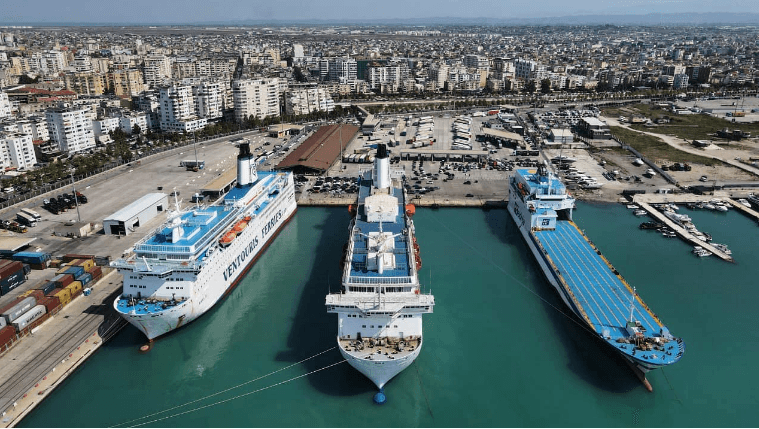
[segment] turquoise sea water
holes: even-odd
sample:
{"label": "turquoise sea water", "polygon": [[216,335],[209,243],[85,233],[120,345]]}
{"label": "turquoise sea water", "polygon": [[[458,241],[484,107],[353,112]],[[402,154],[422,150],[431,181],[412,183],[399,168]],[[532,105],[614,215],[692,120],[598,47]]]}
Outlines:
{"label": "turquoise sea water", "polygon": [[324,295],[340,286],[339,260],[349,218],[347,209],[302,208],[231,295],[199,320],[157,341],[149,354],[137,352],[144,339],[131,325],[106,345],[19,425],[23,427],[83,427],[146,424],[163,427],[407,427],[411,426],[464,427],[622,426],[669,427],[756,426],[759,337],[755,328],[759,260],[755,254],[759,226],[741,214],[687,211],[699,228],[731,248],[737,264],[692,256],[687,244],[636,228],[641,221],[620,205],[580,204],[574,219],[676,336],[683,337],[688,348],[680,363],[648,374],[655,392],[648,393],[621,359],[585,330],[567,311],[541,272],[505,210],[449,209],[418,209],[415,221],[423,262],[421,282],[436,295],[435,312],[424,317],[425,346],[416,362],[386,386],[387,404],[373,405],[374,385],[346,363],[335,348],[336,315],[324,312]]}

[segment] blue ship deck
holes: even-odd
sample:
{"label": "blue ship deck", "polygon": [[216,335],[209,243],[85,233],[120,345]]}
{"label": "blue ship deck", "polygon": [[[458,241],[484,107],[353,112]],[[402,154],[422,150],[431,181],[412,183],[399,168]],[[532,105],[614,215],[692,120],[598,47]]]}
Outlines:
{"label": "blue ship deck", "polygon": [[[189,210],[181,215],[182,223],[180,227],[182,231],[181,237],[177,241],[172,241],[172,227],[166,225],[134,247],[137,253],[144,254],[149,258],[155,258],[158,253],[182,255],[179,259],[190,258],[202,251],[217,238],[221,236],[241,212],[224,205],[215,205]],[[256,184],[239,188],[234,186],[224,197],[224,201],[231,204],[246,198],[250,199],[243,202],[247,205],[251,204],[256,200],[261,201],[252,213],[257,215],[264,211],[274,200],[267,197],[267,188],[272,185],[280,173],[272,172],[260,172]],[[256,195],[248,195],[250,189],[260,183],[264,192]],[[196,256],[197,261],[203,260],[203,255]]]}
{"label": "blue ship deck", "polygon": [[528,188],[528,193],[532,193],[533,190],[539,195],[560,195],[565,193],[565,186],[559,179],[554,176],[540,178],[537,173],[537,169],[517,169],[515,173],[523,178]]}
{"label": "blue ship deck", "polygon": [[[350,273],[350,277],[402,277],[411,275],[411,270],[409,265],[408,244],[407,239],[403,232],[406,227],[404,197],[402,188],[392,188],[392,196],[397,197],[399,206],[398,214],[393,222],[382,222],[382,231],[400,235],[394,238],[394,252],[396,269],[385,269],[381,275],[379,272],[366,270],[367,255],[366,238],[358,234],[354,234],[353,241],[354,245]],[[361,179],[360,184],[358,202],[360,206],[355,222],[355,228],[364,234],[380,231],[380,224],[366,221],[366,216],[362,213],[364,200],[371,194],[372,181],[367,179]]]}
{"label": "blue ship deck", "polygon": [[[559,221],[555,230],[543,230],[534,233],[546,251],[592,324],[596,331],[600,335],[614,339],[628,336],[625,326],[630,316],[631,291],[613,271],[607,263],[570,221]],[[646,330],[646,335],[657,335],[662,326],[643,305],[640,299],[636,297],[634,307],[633,318],[641,323]]]}

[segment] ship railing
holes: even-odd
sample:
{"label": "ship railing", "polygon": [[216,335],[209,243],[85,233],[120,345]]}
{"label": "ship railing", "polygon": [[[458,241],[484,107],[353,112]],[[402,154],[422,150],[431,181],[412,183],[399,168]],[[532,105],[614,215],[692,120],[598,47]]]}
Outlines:
{"label": "ship railing", "polygon": [[147,265],[140,259],[119,259],[110,263],[110,267],[118,269],[128,269],[138,272],[159,274],[174,271],[190,271],[197,272],[200,268],[200,263],[193,261],[176,261],[168,260],[154,261],[156,260],[149,261]]}
{"label": "ship railing", "polygon": [[414,284],[414,280],[411,276],[393,277],[372,277],[354,276],[350,276],[346,283],[349,285],[369,285],[392,284]]}
{"label": "ship railing", "polygon": [[369,296],[365,295],[359,296],[347,294],[334,293],[326,296],[325,305],[336,305],[340,304],[347,305],[354,305],[363,309],[372,308],[376,308],[378,303],[385,304],[403,304],[401,305],[414,304],[410,309],[423,307],[435,305],[434,296],[430,294],[419,294],[398,296],[396,295],[381,295],[379,303],[376,294]]}

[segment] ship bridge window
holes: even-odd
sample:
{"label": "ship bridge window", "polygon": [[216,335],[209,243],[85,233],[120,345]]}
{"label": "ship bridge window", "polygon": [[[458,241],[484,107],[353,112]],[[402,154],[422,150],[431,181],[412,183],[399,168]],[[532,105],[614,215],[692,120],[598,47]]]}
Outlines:
{"label": "ship bridge window", "polygon": [[362,328],[366,328],[366,325],[362,325]]}

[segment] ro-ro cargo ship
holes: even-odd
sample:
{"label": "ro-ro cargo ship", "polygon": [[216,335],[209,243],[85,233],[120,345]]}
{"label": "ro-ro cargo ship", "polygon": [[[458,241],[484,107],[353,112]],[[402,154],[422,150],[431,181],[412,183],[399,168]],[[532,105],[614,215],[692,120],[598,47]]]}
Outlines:
{"label": "ro-ro cargo ship", "polygon": [[686,346],[682,340],[671,335],[669,331],[622,277],[578,228],[572,220],[572,211],[576,202],[567,192],[564,185],[544,164],[535,169],[517,169],[510,179],[508,210],[547,279],[555,288],[566,305],[600,338],[628,361],[649,390],[652,388],[644,376],[648,371],[677,362],[683,355]]}
{"label": "ro-ro cargo ship", "polygon": [[411,364],[419,354],[423,344],[422,315],[432,312],[435,303],[433,295],[421,292],[417,274],[422,264],[412,219],[414,206],[406,203],[406,196],[401,181],[402,171],[391,171],[386,146],[379,143],[372,171],[364,171],[359,178],[359,192],[356,206],[349,207],[353,215],[349,228],[349,236],[342,258],[342,290],[338,293],[331,293],[326,296],[327,312],[338,314],[337,344],[343,357],[355,368],[371,380],[381,390],[374,398],[379,404],[385,400],[383,389],[387,382]]}
{"label": "ro-ro cargo ship", "polygon": [[257,172],[254,158],[247,141],[240,144],[237,159],[237,184],[231,190],[212,204],[181,211],[177,205],[164,224],[134,245],[134,253],[130,258],[117,260],[111,263],[123,276],[123,291],[113,304],[118,313],[147,336],[151,340],[189,323],[205,313],[240,281],[251,266],[296,211],[296,205],[292,173],[272,172]]}

